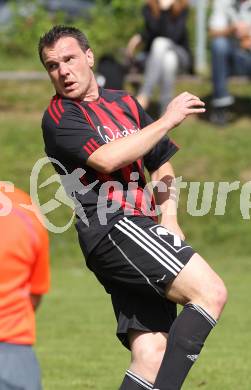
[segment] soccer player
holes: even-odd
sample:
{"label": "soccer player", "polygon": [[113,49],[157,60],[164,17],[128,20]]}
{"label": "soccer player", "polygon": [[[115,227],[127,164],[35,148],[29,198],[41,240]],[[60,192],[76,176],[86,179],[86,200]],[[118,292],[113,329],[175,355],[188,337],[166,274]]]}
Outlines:
{"label": "soccer player", "polygon": [[35,341],[35,311],[38,307],[43,295],[49,290],[49,259],[48,234],[35,214],[21,206],[22,204],[31,205],[31,198],[19,189],[0,182],[1,213],[0,218],[0,333],[0,390],[41,390],[41,382],[39,366],[32,346]]}
{"label": "soccer player", "polygon": [[[72,188],[72,194],[78,201],[77,215],[81,214],[78,209],[81,204],[87,220],[78,217],[77,227],[80,244],[88,266],[111,296],[114,310],[118,323],[117,336],[131,352],[132,361],[119,390],[159,389],[164,390],[175,390],[179,389],[200,352],[205,340],[217,321],[223,309],[227,295],[224,283],[199,254],[183,241],[184,236],[177,222],[175,196],[172,181],[174,174],[169,160],[178,148],[165,134],[181,123],[187,116],[205,112],[204,103],[192,94],[185,92],[175,98],[168,106],[162,117],[153,122],[136,100],[125,92],[98,88],[93,71],[94,55],[84,34],[74,27],[55,26],[40,39],[39,52],[40,58],[51,79],[56,92],[43,116],[42,124],[46,153],[51,158],[57,171],[62,174],[62,164],[70,174],[81,167],[84,173],[81,179],[83,190]],[[162,183],[167,189],[157,192],[155,200],[160,206],[162,214],[160,226],[155,219],[155,205],[145,188],[144,166],[149,172],[152,180]],[[176,319],[176,302],[185,307]]]}

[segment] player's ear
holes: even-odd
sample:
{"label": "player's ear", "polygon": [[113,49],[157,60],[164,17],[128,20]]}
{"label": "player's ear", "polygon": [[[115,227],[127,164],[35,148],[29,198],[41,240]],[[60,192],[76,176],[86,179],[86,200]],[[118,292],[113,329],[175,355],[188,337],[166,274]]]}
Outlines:
{"label": "player's ear", "polygon": [[94,66],[94,55],[93,51],[89,48],[90,49],[87,49],[85,54],[86,54],[87,59],[88,63],[91,68]]}

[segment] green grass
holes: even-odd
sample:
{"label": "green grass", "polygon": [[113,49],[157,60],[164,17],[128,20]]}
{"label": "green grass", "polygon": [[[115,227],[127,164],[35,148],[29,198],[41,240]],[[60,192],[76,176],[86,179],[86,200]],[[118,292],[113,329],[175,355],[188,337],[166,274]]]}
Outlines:
{"label": "green grass", "polygon": [[[86,269],[73,227],[63,234],[50,234],[51,242],[52,284],[51,292],[44,300],[37,317],[37,332],[38,336],[36,349],[41,365],[43,374],[44,390],[117,390],[129,361],[129,354],[121,346],[114,336],[116,325],[113,315],[109,298],[90,272]],[[183,388],[187,390],[202,389],[209,390],[249,390],[251,385],[250,363],[251,355],[249,344],[251,335],[250,292],[251,254],[250,219],[242,220],[239,204],[240,191],[235,191],[228,199],[225,216],[214,216],[215,192],[210,214],[200,217],[193,217],[187,211],[186,203],[188,194],[188,190],[181,190],[181,202],[179,207],[180,221],[189,241],[212,265],[224,279],[229,290],[229,301],[223,316],[217,327],[208,340],[200,358],[191,372]],[[241,115],[237,121],[223,129],[218,129],[197,118],[191,118],[173,132],[172,136],[182,148],[172,160],[177,176],[182,175],[184,181],[232,181],[240,180],[242,185],[251,178],[250,159],[250,145],[251,141],[250,118],[246,115]],[[33,166],[37,159],[44,156],[40,125],[41,115],[52,92],[50,84],[46,82],[13,82],[3,81],[1,87],[0,118],[0,138],[1,146],[0,165],[1,179],[10,181],[29,192],[29,177]],[[203,96],[211,92],[208,82],[191,84],[185,82],[178,86],[178,91],[186,89]],[[61,226],[71,217],[71,208],[62,206],[49,216]],[[41,192],[43,202],[51,198],[58,187],[54,183]],[[250,86],[232,85],[236,94],[250,96]],[[46,167],[39,182],[50,176],[53,172],[52,168]]]}
{"label": "green grass", "polygon": [[19,55],[15,56],[11,55],[13,56],[8,55],[2,51],[1,53],[1,57],[2,61],[0,63],[0,71],[29,71],[29,70],[33,71],[35,70],[40,71],[42,70],[42,66],[35,52],[33,57],[26,57],[28,58]]}

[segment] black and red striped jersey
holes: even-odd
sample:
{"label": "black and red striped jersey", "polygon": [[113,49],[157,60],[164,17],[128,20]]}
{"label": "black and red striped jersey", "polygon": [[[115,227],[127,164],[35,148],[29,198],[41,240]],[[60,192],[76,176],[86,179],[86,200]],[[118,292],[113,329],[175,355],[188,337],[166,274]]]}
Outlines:
{"label": "black and red striped jersey", "polygon": [[66,99],[56,95],[52,99],[42,119],[42,127],[46,154],[53,160],[53,164],[56,170],[61,176],[62,181],[68,195],[75,200],[76,207],[76,213],[78,217],[77,228],[84,238],[85,245],[84,252],[87,256],[118,220],[127,215],[148,215],[154,218],[154,199],[146,188],[145,167],[150,173],[156,170],[169,159],[179,148],[166,136],[147,154],[133,163],[107,175],[99,172],[87,165],[87,161],[90,155],[100,147],[119,138],[129,136],[141,130],[153,121],[133,97],[124,91],[107,90],[100,88],[99,97],[96,101],[89,102]]}

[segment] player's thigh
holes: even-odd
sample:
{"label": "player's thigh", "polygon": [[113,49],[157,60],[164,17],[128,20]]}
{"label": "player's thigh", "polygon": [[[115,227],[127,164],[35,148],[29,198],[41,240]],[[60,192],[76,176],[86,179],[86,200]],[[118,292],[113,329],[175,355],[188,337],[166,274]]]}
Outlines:
{"label": "player's thigh", "polygon": [[199,300],[201,299],[203,303],[210,305],[216,298],[218,296],[225,294],[225,287],[223,282],[219,276],[199,254],[195,253],[177,276],[166,288],[166,295],[168,299],[183,305],[191,301],[195,301],[199,304]]}
{"label": "player's thigh", "polygon": [[175,236],[164,227],[160,225],[156,225],[150,218],[136,217],[126,217],[117,222],[104,241],[95,251],[90,262],[93,271],[97,274],[127,289],[136,292],[136,291],[147,294],[151,290],[164,297],[166,287],[178,274],[184,267],[194,253],[193,249],[177,236]]}

